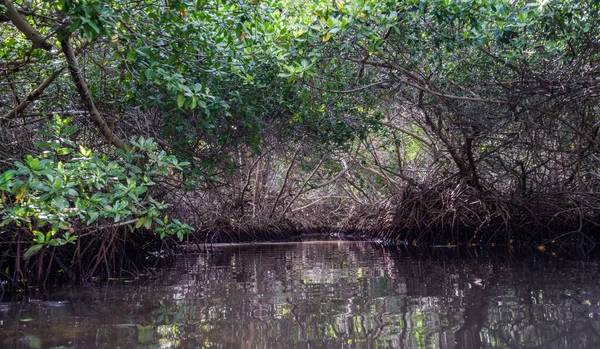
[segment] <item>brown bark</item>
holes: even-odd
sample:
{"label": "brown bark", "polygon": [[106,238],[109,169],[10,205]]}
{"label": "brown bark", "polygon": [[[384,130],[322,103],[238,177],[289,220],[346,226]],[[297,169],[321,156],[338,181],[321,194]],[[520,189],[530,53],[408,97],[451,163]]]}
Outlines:
{"label": "brown bark", "polygon": [[294,202],[298,199],[298,197],[302,194],[304,189],[308,183],[313,177],[316,173],[322,164],[324,160],[323,156],[316,166],[310,174],[306,179],[299,189],[297,193],[284,209],[280,217],[280,221],[284,218],[286,213]]}
{"label": "brown bark", "polygon": [[[15,108],[4,115],[0,117],[0,121],[14,118],[22,113],[30,104],[41,96],[46,88],[51,85],[59,74],[63,71],[64,67],[51,73],[36,89],[29,93],[26,99],[18,104]],[[36,63],[40,60],[36,58],[29,58],[25,59],[21,59],[8,63],[7,67],[13,66],[14,70],[8,70],[0,72],[0,76],[4,75],[8,75],[18,70],[18,68],[28,64],[29,63]],[[77,56],[88,46],[89,42],[87,40],[75,49],[75,55]],[[48,55],[55,56],[63,51],[59,51]],[[39,116],[42,114],[34,113],[28,116]],[[47,114],[53,114],[52,112]]]}
{"label": "brown bark", "polygon": [[262,190],[262,181],[263,181],[262,177],[263,167],[260,161],[257,164],[257,165],[254,183],[253,200],[252,198],[253,206],[253,212],[252,216],[255,217],[257,213],[260,198],[260,194]]}
{"label": "brown bark", "polygon": [[126,149],[126,144],[114,134],[102,116],[97,109],[94,103],[82,73],[79,67],[77,59],[69,41],[69,35],[64,35],[60,42],[63,52],[65,56],[72,79],[83,103],[90,114],[92,121],[108,142],[121,149]]}
{"label": "brown bark", "polygon": [[295,161],[299,151],[295,152],[292,158],[289,166],[287,170],[280,190],[276,198],[271,210],[269,217],[273,217],[280,199],[285,189],[293,167],[295,163]]}
{"label": "brown bark", "polygon": [[24,18],[18,13],[16,9],[13,5],[11,1],[7,0],[0,0],[0,4],[6,8],[5,16],[8,17],[18,30],[22,32],[33,44],[33,48],[41,48],[49,52],[52,48],[52,45],[46,41],[44,37]]}

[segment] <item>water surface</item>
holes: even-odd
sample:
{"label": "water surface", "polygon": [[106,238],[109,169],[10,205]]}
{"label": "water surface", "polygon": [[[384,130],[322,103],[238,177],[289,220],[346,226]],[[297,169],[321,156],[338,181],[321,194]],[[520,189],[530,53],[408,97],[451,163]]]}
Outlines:
{"label": "water surface", "polygon": [[481,256],[476,250],[438,249],[424,251],[390,250],[373,243],[357,242],[324,242],[316,243],[230,245],[217,246],[210,251],[181,257],[172,268],[154,271],[154,278],[130,282],[116,281],[101,285],[36,292],[18,302],[0,302],[0,348],[395,348],[600,348],[600,268],[596,262],[575,263],[541,255],[518,259],[504,250]]}

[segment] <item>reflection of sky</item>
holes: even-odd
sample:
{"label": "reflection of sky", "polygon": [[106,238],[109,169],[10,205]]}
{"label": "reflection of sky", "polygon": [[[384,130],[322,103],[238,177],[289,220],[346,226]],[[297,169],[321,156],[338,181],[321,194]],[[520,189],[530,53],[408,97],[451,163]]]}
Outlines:
{"label": "reflection of sky", "polygon": [[156,279],[127,284],[114,284],[102,287],[60,290],[19,303],[0,303],[0,348],[64,346],[82,348],[92,347],[181,348],[211,347],[276,348],[298,347],[303,348],[373,347],[414,348],[529,348],[594,348],[600,345],[600,316],[598,267],[592,264],[584,266],[540,260],[508,261],[504,255],[483,259],[453,258],[451,250],[445,255],[404,257],[405,251],[391,251],[369,243],[323,243],[319,244],[267,244],[219,246],[209,253],[181,258],[174,267],[159,272]]}

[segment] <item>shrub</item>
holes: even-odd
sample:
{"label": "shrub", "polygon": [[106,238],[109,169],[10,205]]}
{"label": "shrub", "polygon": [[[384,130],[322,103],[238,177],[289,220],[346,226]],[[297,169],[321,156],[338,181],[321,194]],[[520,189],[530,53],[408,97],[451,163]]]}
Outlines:
{"label": "shrub", "polygon": [[3,233],[24,229],[33,235],[33,243],[24,254],[25,260],[46,246],[59,246],[75,242],[80,231],[94,232],[104,225],[126,225],[134,229],[147,229],[163,238],[168,235],[176,236],[181,242],[186,234],[193,231],[192,227],[175,219],[171,220],[161,213],[169,206],[153,198],[149,191],[157,179],[166,176],[173,176],[189,163],[179,162],[174,156],[158,150],[152,139],[141,138],[131,142],[132,147],[126,151],[117,150],[113,156],[96,152],[74,143],[68,139],[76,130],[68,118],[63,119],[56,114],[42,133],[44,140],[35,144],[43,151],[38,155],[27,155],[23,161],[15,163],[15,168],[0,175],[0,227],[8,228]]}

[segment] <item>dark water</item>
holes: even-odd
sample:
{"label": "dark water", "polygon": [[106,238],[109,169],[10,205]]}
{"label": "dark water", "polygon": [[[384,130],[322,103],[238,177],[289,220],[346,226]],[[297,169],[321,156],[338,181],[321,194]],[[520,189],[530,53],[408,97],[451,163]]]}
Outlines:
{"label": "dark water", "polygon": [[492,255],[476,256],[477,252],[442,249],[423,251],[389,250],[370,243],[327,242],[314,243],[220,246],[208,253],[196,254],[180,259],[175,267],[157,272],[151,280],[128,283],[120,281],[100,286],[57,290],[34,294],[20,302],[0,302],[0,348],[390,348],[600,348],[600,284],[598,263],[572,263],[541,255],[525,258],[512,257],[503,250]]}

